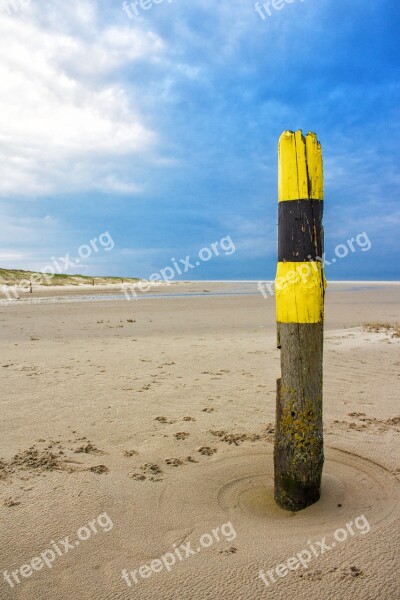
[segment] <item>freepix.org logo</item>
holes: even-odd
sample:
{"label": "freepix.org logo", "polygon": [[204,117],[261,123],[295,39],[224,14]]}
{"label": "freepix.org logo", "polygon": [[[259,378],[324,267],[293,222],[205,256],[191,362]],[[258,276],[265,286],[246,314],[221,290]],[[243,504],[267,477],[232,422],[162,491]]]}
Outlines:
{"label": "freepix.org logo", "polygon": [[297,571],[301,566],[304,570],[309,568],[309,563],[316,558],[330,551],[350,538],[354,537],[358,534],[365,535],[371,530],[371,526],[364,514],[350,521],[342,528],[338,528],[333,535],[333,539],[328,542],[326,537],[314,542],[308,541],[308,547],[302,550],[295,555],[287,559],[286,561],[267,571],[260,570],[258,576],[264,583],[266,587],[270,587],[274,583],[285,577],[292,571]]}
{"label": "freepix.org logo", "polygon": [[226,541],[230,542],[236,539],[237,535],[233,525],[230,521],[220,526],[213,529],[211,533],[205,533],[201,535],[198,541],[197,547],[193,548],[190,540],[180,544],[174,543],[170,551],[158,558],[153,559],[149,564],[144,564],[130,572],[126,569],[122,569],[122,578],[129,588],[134,584],[137,585],[142,579],[146,579],[150,577],[154,574],[164,571],[170,572],[175,565],[193,556],[197,555],[205,549],[208,549],[216,543]]}
{"label": "freepix.org logo", "polygon": [[172,0],[135,0],[132,2],[123,1],[122,8],[130,20],[136,17],[136,18],[140,16],[142,12],[146,12],[153,8],[154,5],[158,5],[166,2],[170,4],[174,1]]}
{"label": "freepix.org logo", "polygon": [[229,235],[220,240],[212,243],[209,247],[203,247],[198,253],[197,257],[191,258],[190,254],[184,258],[177,260],[171,257],[171,266],[166,266],[158,272],[151,274],[147,281],[143,280],[136,284],[123,284],[121,288],[127,300],[138,299],[137,289],[142,293],[149,291],[153,286],[163,283],[169,285],[177,276],[181,276],[201,266],[201,264],[209,261],[214,258],[222,255],[226,256],[230,256],[235,253],[236,249],[234,242]]}
{"label": "freepix.org logo", "polygon": [[51,257],[51,263],[41,268],[40,272],[31,274],[29,278],[20,280],[17,285],[11,286],[4,285],[0,288],[9,302],[19,299],[19,290],[29,290],[33,284],[38,285],[51,285],[54,274],[64,274],[82,264],[82,261],[89,258],[94,253],[98,253],[101,249],[107,252],[111,251],[115,245],[113,240],[109,232],[105,231],[98,236],[90,240],[89,244],[82,244],[77,250],[78,257],[71,258],[70,252],[61,257],[56,258],[55,256]]}
{"label": "freepix.org logo", "polygon": [[24,579],[32,577],[36,571],[39,571],[46,567],[50,570],[56,560],[79,546],[81,542],[84,542],[101,531],[103,533],[109,533],[113,528],[113,522],[105,511],[94,519],[78,529],[76,533],[76,539],[72,541],[67,537],[58,541],[51,540],[49,547],[35,557],[31,559],[29,563],[24,564],[18,568],[9,571],[7,570],[3,571],[3,575],[4,581],[12,588],[21,583]]}
{"label": "freepix.org logo", "polygon": [[335,247],[335,256],[328,260],[324,253],[322,257],[317,256],[313,261],[309,255],[309,262],[305,263],[300,263],[295,269],[288,271],[284,277],[280,277],[273,281],[259,281],[257,285],[258,289],[265,299],[275,295],[275,290],[282,291],[288,288],[288,286],[298,284],[300,280],[306,285],[308,279],[313,272],[319,272],[319,265],[323,265],[325,269],[336,263],[338,259],[341,260],[347,257],[350,253],[355,253],[358,248],[363,252],[369,251],[372,247],[372,243],[366,232],[362,232],[355,237],[347,240],[346,244],[340,244]]}
{"label": "freepix.org logo", "polygon": [[[272,11],[279,11],[283,9],[286,4],[291,4],[296,0],[269,0],[263,3],[257,2],[255,4],[255,12],[259,15],[260,19],[264,21],[271,16],[275,13]],[[305,0],[297,0],[302,2]]]}

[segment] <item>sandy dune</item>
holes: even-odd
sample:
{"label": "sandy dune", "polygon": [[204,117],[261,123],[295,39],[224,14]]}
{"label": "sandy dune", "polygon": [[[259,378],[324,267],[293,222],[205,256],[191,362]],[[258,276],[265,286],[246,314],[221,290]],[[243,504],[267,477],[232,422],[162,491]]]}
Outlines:
{"label": "sandy dune", "polygon": [[[322,500],[297,515],[280,510],[273,501],[272,462],[276,379],[279,375],[279,353],[275,346],[274,300],[254,293],[254,284],[180,283],[182,297],[76,302],[15,303],[0,306],[1,435],[0,440],[0,598],[55,600],[189,599],[194,600],[264,598],[398,600],[400,587],[399,564],[400,532],[399,526],[400,340],[387,332],[366,332],[360,327],[364,321],[395,321],[400,315],[400,285],[331,284],[327,298],[325,358],[325,440],[326,456]],[[273,570],[299,554],[306,562],[281,577]],[[123,568],[136,574],[128,580],[131,587],[122,578]],[[38,556],[37,569],[20,569]],[[267,574],[268,587],[258,574],[273,571],[274,583]],[[153,563],[154,570],[144,567],[162,556],[165,560]],[[68,553],[60,542],[69,536]],[[323,537],[325,552],[316,552]],[[242,295],[212,295],[232,291]]]}

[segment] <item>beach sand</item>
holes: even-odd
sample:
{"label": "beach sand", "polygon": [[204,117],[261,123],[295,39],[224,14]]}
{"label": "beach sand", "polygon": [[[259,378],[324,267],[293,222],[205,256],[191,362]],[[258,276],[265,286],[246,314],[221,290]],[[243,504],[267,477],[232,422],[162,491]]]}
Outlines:
{"label": "beach sand", "polygon": [[[399,320],[400,285],[330,284],[327,295],[324,370],[325,458],[322,498],[317,504],[296,514],[280,510],[273,501],[273,440],[276,380],[280,373],[280,357],[276,345],[274,299],[257,293],[255,283],[182,283],[130,301],[110,298],[83,302],[57,299],[47,290],[46,300],[28,299],[0,306],[1,433],[0,440],[0,599],[29,600],[221,599],[250,600],[257,598],[325,600],[339,599],[398,600],[400,596],[399,529],[400,341],[388,331],[371,332],[361,329],[364,322]],[[266,582],[258,576],[307,551],[311,556],[306,568],[297,561],[297,568]],[[19,569],[43,553],[49,562],[37,570]],[[137,574],[130,588],[121,575],[124,568]],[[163,556],[175,564],[154,563],[154,570],[139,568]],[[18,570],[19,584],[3,575]],[[330,548],[313,553],[322,539]],[[67,553],[59,542],[68,537],[70,542]]]}

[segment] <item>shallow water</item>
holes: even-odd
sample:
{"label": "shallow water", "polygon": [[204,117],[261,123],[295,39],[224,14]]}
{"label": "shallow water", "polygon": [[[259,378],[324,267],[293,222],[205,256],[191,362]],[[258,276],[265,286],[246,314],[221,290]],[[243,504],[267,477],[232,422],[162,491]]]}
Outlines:
{"label": "shallow water", "polygon": [[[0,305],[36,304],[81,302],[106,301],[120,301],[118,300],[130,301],[152,299],[199,297],[256,296],[262,294],[257,286],[259,282],[193,282],[192,286],[198,284],[204,285],[208,283],[213,287],[217,283],[224,287],[232,283],[232,289],[227,288],[225,291],[180,291],[172,290],[169,292],[140,292],[134,297],[127,298],[124,292],[118,293],[74,294],[54,296],[41,296],[37,297],[29,295],[23,296],[17,299],[0,298]],[[332,282],[328,284],[328,289],[327,293],[338,292],[362,292],[368,290],[375,290],[380,287],[379,283],[367,284],[355,282]],[[270,283],[268,280],[262,283]]]}

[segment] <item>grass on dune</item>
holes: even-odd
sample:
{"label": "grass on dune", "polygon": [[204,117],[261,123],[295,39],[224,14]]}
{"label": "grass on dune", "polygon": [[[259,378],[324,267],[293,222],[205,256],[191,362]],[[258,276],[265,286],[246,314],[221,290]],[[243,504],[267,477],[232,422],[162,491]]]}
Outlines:
{"label": "grass on dune", "polygon": [[93,285],[127,283],[134,283],[141,280],[138,278],[125,278],[113,276],[106,276],[102,277],[78,274],[63,274],[65,273],[51,275],[19,269],[0,269],[0,285],[12,286],[21,284],[23,282],[25,286],[29,286],[29,283],[33,277],[33,285],[47,286],[52,285],[60,286],[67,285],[72,285],[89,284]]}
{"label": "grass on dune", "polygon": [[375,322],[363,323],[363,329],[368,332],[386,332],[392,334],[392,337],[400,337],[400,322],[394,322],[393,323],[387,322],[381,322],[377,321]]}

